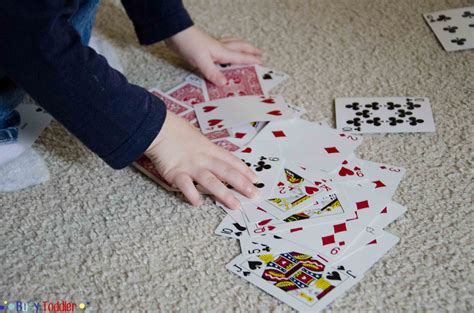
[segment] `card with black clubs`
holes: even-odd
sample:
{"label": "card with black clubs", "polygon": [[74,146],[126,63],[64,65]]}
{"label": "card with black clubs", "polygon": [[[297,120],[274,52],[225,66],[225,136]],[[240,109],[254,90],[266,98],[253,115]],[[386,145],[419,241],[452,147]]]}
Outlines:
{"label": "card with black clubs", "polygon": [[424,97],[356,97],[352,98],[336,98],[335,105],[337,129],[343,132],[350,133],[390,133],[413,132],[435,132],[435,127],[429,99]]}
{"label": "card with black clubs", "polygon": [[474,7],[465,7],[467,8],[462,8],[440,11],[424,14],[424,18],[446,51],[453,51],[470,49],[474,48]]}

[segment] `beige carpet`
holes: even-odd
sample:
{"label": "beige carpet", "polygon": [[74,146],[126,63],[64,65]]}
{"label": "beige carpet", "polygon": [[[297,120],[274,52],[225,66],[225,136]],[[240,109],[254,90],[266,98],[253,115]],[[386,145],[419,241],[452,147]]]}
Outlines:
{"label": "beige carpet", "polygon": [[[425,0],[373,1],[369,0],[269,1],[202,0],[185,2],[197,24],[216,35],[232,35],[244,37],[266,51],[266,65],[287,72],[291,78],[275,92],[306,108],[312,121],[326,118],[333,124],[333,99],[342,96],[426,96],[431,99],[437,134],[413,134],[368,136],[359,151],[360,157],[404,166],[408,171],[394,199],[408,207],[406,215],[390,226],[390,231],[401,237],[401,242],[370,270],[362,282],[332,305],[333,312],[472,311],[474,302],[472,178],[474,51],[445,53],[422,18],[422,13],[474,4],[472,0]],[[132,168],[114,172],[56,123],[52,127],[44,132],[35,147],[45,158],[51,172],[51,179],[48,183],[17,193],[0,195],[1,212],[0,245],[0,295],[1,299],[91,301],[97,312],[232,312],[290,312],[289,307],[226,271],[224,265],[240,252],[237,242],[213,235],[213,230],[224,215],[209,200],[202,207],[194,208],[186,204],[180,196],[165,192]],[[130,24],[118,1],[103,1],[95,28],[116,46],[127,76],[132,82],[148,88],[159,86],[165,89],[180,81],[185,74],[183,63],[170,54],[161,44],[144,49],[138,45]]]}

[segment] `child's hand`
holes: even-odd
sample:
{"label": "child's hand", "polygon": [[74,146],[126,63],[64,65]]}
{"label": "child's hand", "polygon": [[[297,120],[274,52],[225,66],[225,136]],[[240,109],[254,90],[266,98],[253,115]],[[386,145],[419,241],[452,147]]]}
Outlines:
{"label": "child's hand", "polygon": [[237,64],[261,64],[262,60],[261,56],[262,52],[245,41],[235,38],[224,38],[220,40],[216,40],[204,32],[193,26],[165,40],[167,45],[173,50],[180,55],[189,63],[193,66],[197,67],[207,79],[215,84],[220,86],[226,84],[226,77],[216,68],[215,63],[224,64],[228,63]]}
{"label": "child's hand", "polygon": [[229,189],[221,182],[224,181],[230,184],[238,191],[250,198],[257,196],[259,191],[253,184],[257,181],[257,177],[240,159],[223,149],[213,144],[185,120],[168,111],[166,119],[162,129],[145,153],[151,160],[161,175],[170,183],[176,185],[193,205],[200,205],[202,201],[199,193],[193,183],[194,180],[207,190],[228,207],[232,209],[240,209],[240,204]]}

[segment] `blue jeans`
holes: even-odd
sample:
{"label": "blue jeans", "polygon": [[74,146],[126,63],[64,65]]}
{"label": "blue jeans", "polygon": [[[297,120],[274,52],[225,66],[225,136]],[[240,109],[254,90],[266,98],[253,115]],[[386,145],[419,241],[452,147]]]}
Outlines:
{"label": "blue jeans", "polygon": [[[16,87],[15,84],[6,77],[4,72],[0,67],[0,143],[4,143],[15,140],[19,130],[16,128],[20,122],[20,118],[18,113],[15,109],[19,103],[23,100],[26,94],[24,90]],[[70,24],[74,27],[81,37],[81,41],[83,45],[88,45],[98,6],[100,0],[81,0],[77,11],[69,20]]]}

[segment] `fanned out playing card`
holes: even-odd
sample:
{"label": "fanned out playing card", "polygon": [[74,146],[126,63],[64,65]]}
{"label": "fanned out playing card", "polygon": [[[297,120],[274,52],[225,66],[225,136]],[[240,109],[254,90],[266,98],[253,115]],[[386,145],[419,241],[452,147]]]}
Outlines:
{"label": "fanned out playing card", "polygon": [[241,97],[233,97],[218,99],[213,101],[196,104],[194,108],[202,133],[208,133],[214,131],[257,121],[261,121],[284,120],[293,118],[293,114],[288,107],[282,96],[243,96]]}
{"label": "fanned out playing card", "polygon": [[412,132],[434,132],[435,128],[429,98],[419,97],[355,97],[353,98],[337,98],[335,102],[337,127],[340,131],[350,133],[389,133]]}
{"label": "fanned out playing card", "polygon": [[446,51],[454,51],[474,48],[474,7],[453,9],[424,14],[424,18]]}

